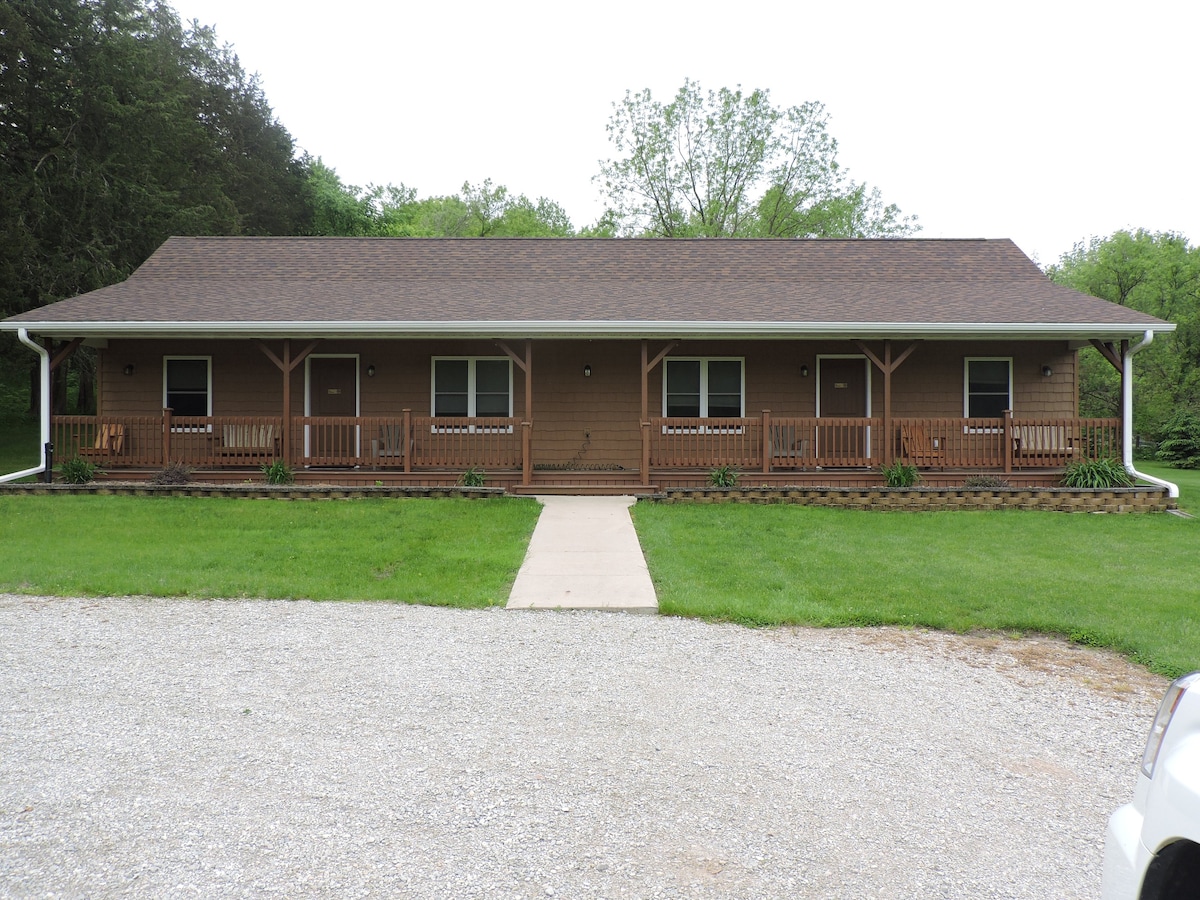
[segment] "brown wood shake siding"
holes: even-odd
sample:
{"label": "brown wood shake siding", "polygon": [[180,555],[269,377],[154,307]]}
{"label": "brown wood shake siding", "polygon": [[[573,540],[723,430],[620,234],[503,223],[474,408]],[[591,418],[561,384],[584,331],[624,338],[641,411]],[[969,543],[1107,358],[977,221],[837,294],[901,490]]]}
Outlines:
{"label": "brown wood shake siding", "polygon": [[[535,462],[542,468],[637,469],[640,459],[640,340],[542,340],[533,342],[533,450]],[[893,417],[963,417],[964,371],[966,358],[1012,359],[1013,407],[1018,416],[1067,417],[1076,415],[1076,354],[1063,342],[922,342],[892,376]],[[107,416],[159,415],[163,401],[163,358],[170,356],[200,356],[212,359],[212,411],[217,416],[279,416],[282,402],[282,373],[250,340],[113,340],[100,354],[100,410]],[[419,417],[432,414],[432,360],[440,357],[508,359],[493,340],[340,340],[321,341],[315,353],[358,356],[360,415],[398,418],[406,408]],[[815,416],[819,357],[858,355],[858,348],[846,341],[761,341],[681,341],[667,358],[730,358],[744,360],[744,415],[755,419],[768,409],[777,418]],[[648,393],[650,417],[662,416],[663,363],[650,372]],[[291,376],[292,415],[303,416],[305,405],[305,367],[302,362]],[[517,419],[526,418],[524,372],[512,365],[512,410]],[[871,368],[872,414],[883,414],[883,375]],[[647,341],[650,359],[670,342],[662,338]],[[505,342],[519,355],[524,353],[524,341]],[[296,354],[310,342],[295,338],[291,350]],[[283,348],[279,339],[264,342],[279,355]],[[892,346],[897,353],[908,343],[896,340]],[[867,345],[879,354],[881,341]]]}

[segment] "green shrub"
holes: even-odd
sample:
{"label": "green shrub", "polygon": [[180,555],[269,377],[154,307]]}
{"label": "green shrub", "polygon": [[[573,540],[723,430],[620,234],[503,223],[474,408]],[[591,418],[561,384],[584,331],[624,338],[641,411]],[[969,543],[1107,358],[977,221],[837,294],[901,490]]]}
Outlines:
{"label": "green shrub", "polygon": [[971,475],[964,479],[963,485],[964,489],[981,490],[1007,488],[1010,486],[1006,480],[997,475],[985,474]]}
{"label": "green shrub", "polygon": [[471,467],[462,474],[457,481],[459,485],[467,487],[484,487],[486,479],[486,473],[482,468],[476,467]]}
{"label": "green shrub", "polygon": [[189,483],[193,470],[188,466],[178,461],[171,461],[154,475],[151,479],[151,483],[161,485],[180,485]]}
{"label": "green shrub", "polygon": [[267,483],[275,485],[288,485],[293,484],[295,480],[295,476],[292,470],[284,460],[276,460],[270,463],[264,463],[261,468]]}
{"label": "green shrub", "polygon": [[94,476],[100,471],[96,465],[89,461],[77,456],[62,463],[59,467],[59,474],[62,481],[71,484],[85,484],[94,480]]}
{"label": "green shrub", "polygon": [[709,472],[708,479],[709,484],[714,487],[725,488],[735,487],[741,474],[734,467],[727,465],[723,465],[714,468]]}
{"label": "green shrub", "polygon": [[1101,459],[1081,459],[1069,464],[1063,474],[1062,485],[1072,488],[1096,488],[1105,489],[1115,487],[1129,487],[1134,483],[1119,460],[1100,458]]}
{"label": "green shrub", "polygon": [[1155,455],[1157,459],[1178,468],[1193,469],[1200,468],[1200,416],[1189,410],[1179,410],[1172,415],[1165,424],[1162,437]]}
{"label": "green shrub", "polygon": [[905,464],[897,460],[890,466],[881,466],[880,470],[888,487],[913,487],[920,479],[919,471],[916,466]]}

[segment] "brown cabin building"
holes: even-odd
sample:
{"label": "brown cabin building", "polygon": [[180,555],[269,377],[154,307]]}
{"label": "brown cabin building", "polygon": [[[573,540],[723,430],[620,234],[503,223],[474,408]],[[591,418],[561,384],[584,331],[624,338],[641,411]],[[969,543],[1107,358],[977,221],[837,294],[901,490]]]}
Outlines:
{"label": "brown cabin building", "polygon": [[48,425],[58,459],[88,455],[112,477],[146,477],[173,459],[190,465],[206,480],[243,480],[264,462],[284,459],[302,478],[342,484],[452,484],[468,469],[484,470],[489,483],[518,491],[583,490],[636,492],[701,483],[716,466],[732,466],[756,484],[875,484],[882,464],[918,465],[927,482],[961,483],[966,474],[1000,472],[1013,483],[1049,484],[1073,458],[1121,457],[1129,434],[1120,419],[1079,419],[1077,350],[1094,345],[1128,378],[1132,347],[1171,323],[1053,284],[1010,240],[671,240],[172,237],[126,281],[0,322],[47,347],[58,361],[83,342],[99,352],[96,416],[55,416]]}

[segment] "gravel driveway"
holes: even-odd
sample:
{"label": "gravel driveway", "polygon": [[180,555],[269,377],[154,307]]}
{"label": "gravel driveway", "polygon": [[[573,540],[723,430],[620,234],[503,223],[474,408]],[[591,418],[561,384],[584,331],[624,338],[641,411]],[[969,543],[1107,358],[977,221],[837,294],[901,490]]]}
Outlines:
{"label": "gravel driveway", "polygon": [[1105,817],[1131,790],[1146,729],[1164,683],[1112,657],[1047,640],[974,639],[899,630],[758,630],[649,616],[456,610],[356,603],[46,599],[0,595],[0,894],[6,896],[339,897],[831,897],[1097,897]]}

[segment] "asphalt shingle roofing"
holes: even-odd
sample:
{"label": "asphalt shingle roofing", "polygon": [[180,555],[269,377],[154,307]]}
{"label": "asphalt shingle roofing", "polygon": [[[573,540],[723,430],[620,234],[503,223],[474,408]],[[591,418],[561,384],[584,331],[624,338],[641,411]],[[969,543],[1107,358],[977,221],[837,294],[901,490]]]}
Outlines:
{"label": "asphalt shingle roofing", "polygon": [[126,281],[8,319],[1,326],[59,334],[355,334],[385,336],[412,334],[484,334],[493,336],[586,335],[898,336],[1033,335],[1116,337],[1174,328],[1153,317],[1055,285],[1010,240],[700,240],[304,238],[172,237]]}

